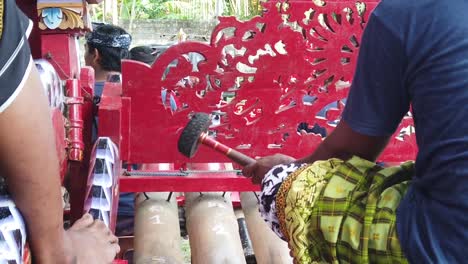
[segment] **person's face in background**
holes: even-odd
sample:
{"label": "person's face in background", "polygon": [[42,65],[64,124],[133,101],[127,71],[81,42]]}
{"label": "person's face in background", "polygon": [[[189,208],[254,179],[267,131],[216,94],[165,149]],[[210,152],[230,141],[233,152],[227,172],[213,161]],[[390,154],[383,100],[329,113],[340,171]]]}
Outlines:
{"label": "person's face in background", "polygon": [[99,53],[97,49],[94,49],[94,52],[90,52],[89,49],[89,47],[87,43],[85,43],[84,46],[85,50],[84,55],[85,65],[87,66],[91,66],[95,71],[99,69],[99,63],[98,65],[99,57]]}

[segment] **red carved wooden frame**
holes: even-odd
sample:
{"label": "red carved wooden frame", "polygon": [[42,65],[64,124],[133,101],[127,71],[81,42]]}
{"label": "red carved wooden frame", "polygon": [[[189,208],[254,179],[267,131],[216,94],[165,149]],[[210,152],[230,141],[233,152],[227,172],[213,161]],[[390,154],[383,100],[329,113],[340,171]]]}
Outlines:
{"label": "red carved wooden frame", "polygon": [[[231,17],[220,18],[219,23],[213,31],[210,43],[184,42],[170,47],[156,61],[152,67],[133,61],[123,61],[123,96],[130,104],[130,119],[123,123],[125,154],[122,158],[134,163],[150,163],[167,162],[179,164],[189,160],[177,152],[177,141],[181,131],[193,112],[215,113],[214,124],[211,129],[219,141],[251,156],[264,156],[280,152],[299,158],[312,152],[326,135],[330,133],[339,121],[354,72],[362,33],[371,12],[379,2],[375,0],[361,1],[311,1],[270,1],[263,4],[266,10],[262,16],[243,22]],[[409,114],[402,122],[380,159],[389,162],[396,162],[413,159],[417,150],[412,119]],[[224,162],[226,158],[202,146],[191,162]],[[201,55],[202,61],[192,63],[195,54]]]}

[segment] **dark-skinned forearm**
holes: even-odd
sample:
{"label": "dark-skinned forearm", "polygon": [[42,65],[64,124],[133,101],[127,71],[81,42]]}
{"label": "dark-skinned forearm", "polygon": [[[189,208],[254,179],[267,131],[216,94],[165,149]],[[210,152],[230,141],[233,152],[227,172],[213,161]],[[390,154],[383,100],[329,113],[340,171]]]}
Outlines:
{"label": "dark-skinned forearm", "polygon": [[13,103],[0,116],[0,163],[12,197],[25,219],[28,231],[28,241],[31,246],[33,255],[36,263],[66,263],[69,256],[64,256],[65,233],[63,227],[63,211],[62,207],[58,161],[55,146],[55,137],[51,122],[50,111],[45,94],[34,66],[33,69],[23,89]]}
{"label": "dark-skinned forearm", "polygon": [[326,160],[332,158],[338,158],[343,160],[347,160],[353,156],[357,156],[370,161],[375,161],[388,143],[389,137],[375,137],[363,135],[355,132],[344,122],[340,122],[338,126],[317,148],[312,154],[303,158],[297,160],[298,163],[312,163],[318,160]]}

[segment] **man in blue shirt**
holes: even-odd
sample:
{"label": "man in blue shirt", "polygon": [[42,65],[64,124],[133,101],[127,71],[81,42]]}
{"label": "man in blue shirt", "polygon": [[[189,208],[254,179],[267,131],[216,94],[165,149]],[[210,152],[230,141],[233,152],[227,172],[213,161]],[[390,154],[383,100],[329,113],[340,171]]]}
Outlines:
{"label": "man in blue shirt", "polygon": [[332,158],[348,159],[354,155],[369,160],[375,161],[388,142],[403,117],[412,107],[419,150],[415,166],[415,173],[410,187],[400,204],[397,213],[397,234],[402,248],[410,263],[464,263],[468,241],[468,128],[468,109],[465,105],[468,101],[468,1],[464,0],[441,1],[431,0],[408,1],[396,0],[383,0],[375,9],[368,22],[362,41],[356,72],[341,122],[337,127],[310,156],[299,160],[280,154],[261,159],[244,169],[244,174],[258,182],[272,166],[293,161],[311,163]]}

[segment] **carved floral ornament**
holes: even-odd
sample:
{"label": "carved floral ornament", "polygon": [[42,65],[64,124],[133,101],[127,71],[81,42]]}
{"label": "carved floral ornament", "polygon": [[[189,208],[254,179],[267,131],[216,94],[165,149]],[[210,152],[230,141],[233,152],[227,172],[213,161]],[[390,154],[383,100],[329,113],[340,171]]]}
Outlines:
{"label": "carved floral ornament", "polygon": [[[245,22],[232,17],[219,17],[219,22],[213,30],[209,43],[187,41],[171,46],[155,61],[151,68],[131,61],[123,61],[122,74],[127,77],[123,84],[123,95],[131,98],[132,138],[160,137],[165,139],[154,144],[131,139],[131,153],[143,153],[142,149],[157,148],[166,150],[160,155],[166,160],[180,160],[180,154],[171,152],[177,139],[179,128],[183,127],[192,113],[199,112],[212,113],[213,118],[209,133],[218,140],[254,156],[265,156],[280,152],[293,156],[303,156],[305,151],[311,151],[327,137],[340,121],[354,73],[362,34],[372,11],[378,4],[378,0],[329,0],[276,0],[261,2],[266,12]],[[406,115],[380,160],[395,162],[413,159],[417,149],[411,115]],[[159,113],[151,119],[162,126],[148,127],[145,117],[148,113]],[[220,158],[206,152],[196,161],[211,162]]]}
{"label": "carved floral ornament", "polygon": [[70,29],[82,29],[91,28],[91,22],[88,18],[89,18],[87,6],[89,4],[97,4],[103,0],[38,0],[37,5],[39,20],[39,28],[42,30],[52,30],[59,29],[63,30]]}

